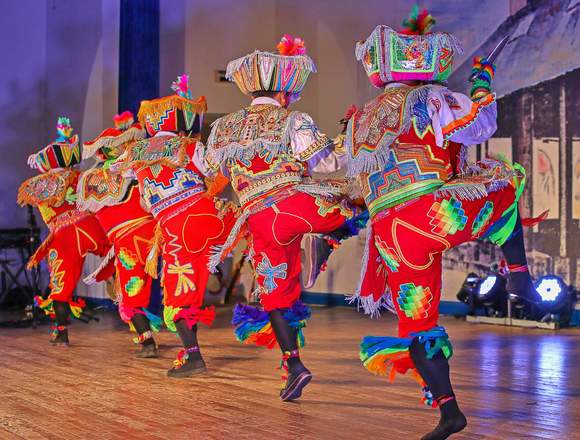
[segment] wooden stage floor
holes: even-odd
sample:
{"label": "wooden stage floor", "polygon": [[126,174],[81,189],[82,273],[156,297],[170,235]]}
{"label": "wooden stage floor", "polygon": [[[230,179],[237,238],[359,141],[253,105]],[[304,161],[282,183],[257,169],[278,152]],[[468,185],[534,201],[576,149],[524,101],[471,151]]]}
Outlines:
{"label": "wooden stage floor", "polygon": [[[232,310],[221,308],[214,328],[200,330],[200,339],[210,372],[207,376],[182,380],[165,378],[165,373],[178,349],[176,337],[165,330],[160,336],[162,358],[149,360],[136,359],[128,330],[111,314],[103,315],[100,323],[86,325],[77,322],[71,328],[71,348],[55,348],[48,345],[48,326],[32,329],[0,329],[0,439],[115,439],[134,440],[157,439],[417,439],[437,422],[439,412],[420,406],[418,387],[408,378],[398,377],[393,385],[365,371],[358,359],[358,343],[361,336],[368,334],[394,334],[395,322],[391,316],[372,321],[347,308],[315,309],[310,326],[306,329],[307,345],[302,356],[315,378],[299,403],[281,403],[277,395],[280,384],[277,352],[241,345],[235,341],[228,322]],[[571,329],[554,332],[470,324],[451,318],[442,318],[442,323],[451,335],[456,354],[452,361],[452,372],[458,397],[468,418],[468,429],[453,439],[580,439],[580,331]]]}

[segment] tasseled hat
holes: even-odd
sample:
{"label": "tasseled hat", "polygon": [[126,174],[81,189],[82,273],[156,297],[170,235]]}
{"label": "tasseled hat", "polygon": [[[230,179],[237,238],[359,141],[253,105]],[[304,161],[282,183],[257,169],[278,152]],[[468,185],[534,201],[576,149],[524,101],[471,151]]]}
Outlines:
{"label": "tasseled hat", "polygon": [[113,159],[122,154],[127,143],[143,139],[146,135],[145,131],[140,123],[135,123],[133,114],[129,111],[126,111],[114,117],[114,127],[105,129],[101,134],[94,139],[83,144],[83,159],[87,159],[92,157],[96,154],[99,160]]}
{"label": "tasseled hat", "polygon": [[248,95],[260,91],[285,92],[297,97],[303,89],[310,74],[317,71],[314,62],[306,53],[304,41],[300,38],[285,34],[277,46],[278,53],[274,53],[257,50],[245,56],[227,63],[226,78],[234,82],[244,94]]}
{"label": "tasseled hat", "polygon": [[44,173],[56,168],[69,168],[81,162],[81,152],[78,135],[73,135],[73,128],[71,127],[69,118],[65,117],[58,117],[57,130],[58,136],[56,140],[45,147],[37,153],[29,156],[28,161],[28,165],[32,168]]}
{"label": "tasseled hat", "polygon": [[428,33],[435,20],[424,8],[421,12],[416,4],[412,10],[409,18],[403,21],[404,30],[398,32],[385,25],[378,25],[364,42],[357,42],[355,51],[356,57],[363,65],[371,83],[376,87],[381,88],[390,82],[410,80],[440,82],[446,81],[452,71],[455,54],[462,54],[461,44],[455,37],[447,33]]}
{"label": "tasseled hat", "polygon": [[190,136],[200,133],[203,119],[203,115],[207,110],[207,105],[205,97],[201,96],[194,100],[188,85],[188,76],[184,74],[180,76],[173,82],[171,87],[176,93],[176,94],[152,100],[142,101],[139,109],[138,118],[140,122],[145,128],[150,137],[161,131],[168,131],[176,133],[183,132]]}

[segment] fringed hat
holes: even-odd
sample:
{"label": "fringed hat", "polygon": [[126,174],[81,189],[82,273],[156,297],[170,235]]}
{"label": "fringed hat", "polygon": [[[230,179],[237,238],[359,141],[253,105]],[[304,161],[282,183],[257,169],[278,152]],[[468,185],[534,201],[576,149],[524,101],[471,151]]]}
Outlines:
{"label": "fringed hat", "polygon": [[256,50],[252,53],[227,63],[226,78],[234,82],[244,94],[249,95],[259,91],[285,92],[297,97],[303,89],[310,74],[317,71],[314,62],[306,53],[304,42],[301,38],[284,35],[277,46],[278,54]]}
{"label": "fringed hat", "polygon": [[418,6],[414,5],[409,18],[403,21],[404,30],[397,32],[388,26],[382,25],[377,26],[365,41],[356,43],[355,56],[363,65],[371,83],[378,88],[383,88],[388,82],[411,80],[437,82],[443,82],[448,78],[452,71],[455,54],[462,54],[461,44],[455,37],[447,33],[428,33],[435,20],[425,9],[419,12]]}
{"label": "fringed hat", "polygon": [[107,128],[96,138],[83,144],[83,159],[87,159],[93,157],[96,153],[99,160],[104,160],[117,158],[123,152],[125,145],[129,142],[140,140],[146,137],[145,131],[140,123],[135,123],[133,114],[129,111],[126,111],[114,117],[114,128]]}
{"label": "fringed hat", "polygon": [[32,168],[44,173],[56,168],[69,168],[81,162],[81,152],[78,135],[73,135],[73,128],[71,127],[69,118],[65,117],[58,117],[57,130],[58,136],[55,141],[49,144],[37,153],[29,156],[28,161],[28,165]]}
{"label": "fringed hat", "polygon": [[184,74],[180,76],[173,82],[171,87],[177,94],[152,100],[142,101],[139,109],[138,118],[140,122],[145,128],[150,137],[161,131],[168,131],[177,133],[183,132],[190,136],[200,133],[203,120],[203,115],[207,110],[207,105],[205,97],[201,96],[194,100],[188,85],[189,76]]}

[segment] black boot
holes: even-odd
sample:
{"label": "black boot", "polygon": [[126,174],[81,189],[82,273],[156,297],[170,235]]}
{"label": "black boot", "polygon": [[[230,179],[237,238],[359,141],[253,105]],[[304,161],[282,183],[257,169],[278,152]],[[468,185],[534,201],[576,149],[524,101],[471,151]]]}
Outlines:
{"label": "black boot", "polygon": [[464,429],[467,425],[467,421],[464,415],[460,410],[451,385],[449,371],[449,363],[441,351],[440,351],[430,359],[427,358],[427,354],[423,345],[416,337],[411,344],[409,352],[417,370],[426,383],[438,404],[440,411],[440,422],[434,430],[422,437],[422,440],[443,440],[456,433]]}
{"label": "black boot", "polygon": [[69,346],[68,328],[70,313],[70,307],[68,302],[57,301],[53,301],[53,308],[55,316],[55,322],[51,336],[50,341],[51,344],[59,346]]}
{"label": "black boot", "polygon": [[144,314],[136,313],[131,319],[133,326],[138,334],[138,339],[142,349],[137,353],[136,357],[141,358],[154,358],[158,357],[158,349],[151,330],[148,318]]}
{"label": "black boot", "polygon": [[502,252],[508,264],[509,271],[508,283],[506,289],[512,301],[522,306],[528,303],[535,303],[537,300],[531,277],[529,272],[525,250],[523,228],[519,213],[514,230],[508,240],[501,246]]}
{"label": "black boot", "polygon": [[207,369],[199,348],[197,338],[197,324],[190,328],[185,320],[180,320],[176,322],[176,328],[184,347],[179,353],[177,358],[174,362],[173,367],[167,371],[167,377],[182,378],[205,373]]}
{"label": "black boot", "polygon": [[298,330],[290,326],[284,317],[282,311],[278,309],[270,312],[270,322],[274,331],[277,340],[282,352],[282,362],[281,366],[287,373],[286,381],[284,389],[280,392],[280,396],[283,401],[289,401],[297,399],[301,396],[303,388],[312,380],[312,374],[303,364],[300,360],[297,341]]}

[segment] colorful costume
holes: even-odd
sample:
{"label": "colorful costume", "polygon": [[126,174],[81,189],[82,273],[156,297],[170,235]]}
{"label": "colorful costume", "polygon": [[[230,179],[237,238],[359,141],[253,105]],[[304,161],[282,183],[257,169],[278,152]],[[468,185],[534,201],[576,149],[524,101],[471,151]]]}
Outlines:
{"label": "colorful costume", "polygon": [[72,129],[68,118],[59,118],[57,128],[59,135],[58,139],[36,154],[29,156],[28,164],[42,173],[25,181],[19,189],[18,202],[21,206],[30,205],[38,207],[42,217],[49,229],[49,235],[30,259],[27,267],[35,267],[43,258],[47,257],[50,274],[50,295],[45,299],[36,297],[37,304],[48,314],[57,318],[51,342],[68,344],[67,322],[70,310],[76,318],[81,315],[84,304],[83,300],[73,301],[73,294],[81,275],[86,254],[91,253],[101,256],[105,255],[110,246],[106,236],[99,223],[93,215],[79,211],[75,206],[77,184],[80,172],[75,167],[81,160],[78,135],[72,135]]}
{"label": "colorful costume", "polygon": [[136,340],[144,346],[138,357],[155,357],[156,347],[151,329],[158,331],[162,320],[146,310],[149,304],[151,291],[151,278],[145,271],[146,259],[153,245],[156,222],[152,216],[141,207],[139,191],[136,181],[109,167],[110,163],[123,153],[128,146],[137,141],[145,138],[145,131],[140,124],[134,124],[133,116],[129,111],[115,117],[115,127],[106,129],[95,139],[83,144],[83,159],[96,156],[99,166],[83,173],[79,181],[78,190],[77,206],[81,211],[93,212],[113,245],[105,259],[95,274],[84,280],[89,283],[106,279],[112,274],[110,268],[114,266],[116,299],[121,317],[129,326],[139,334]]}
{"label": "colorful costume", "polygon": [[[255,272],[262,311],[249,306],[237,306],[234,312],[236,335],[240,341],[271,347],[278,341],[285,361],[291,358],[299,362],[296,340],[303,342],[301,329],[310,315],[309,309],[300,302],[301,289],[300,276],[300,242],[305,233],[328,233],[338,228],[354,215],[354,209],[338,196],[345,190],[345,184],[337,182],[317,182],[310,178],[311,171],[332,172],[340,167],[343,157],[335,151],[332,141],[318,130],[312,118],[304,112],[288,110],[270,96],[258,96],[253,99],[250,106],[221,118],[213,124],[207,147],[207,161],[214,171],[221,171],[228,175],[243,211],[223,249],[216,253],[212,259],[212,270],[231,246],[242,226],[246,224],[251,236],[250,255]],[[305,54],[302,40],[285,36],[279,46],[281,54],[257,51],[229,63],[226,73],[229,79],[235,81],[242,92],[249,95],[265,92],[282,92],[287,104],[299,95],[310,73],[315,71],[314,62]],[[310,372],[302,366],[290,374],[282,399],[287,400],[298,397],[301,389],[310,379]]]}
{"label": "colorful costume", "polygon": [[[185,348],[179,353],[174,369],[169,371],[169,376],[179,376],[197,373],[205,370],[205,365],[199,354],[197,339],[191,344],[198,321],[210,326],[216,316],[213,308],[202,308],[205,290],[209,275],[208,264],[211,248],[223,243],[235,219],[232,206],[217,199],[207,192],[205,181],[204,147],[199,141],[203,114],[206,110],[206,102],[204,97],[193,100],[184,74],[172,85],[177,94],[154,100],[142,102],[138,118],[152,137],[138,142],[130,147],[122,159],[123,163],[132,170],[138,182],[141,195],[146,208],[157,221],[163,264],[162,282],[164,295],[164,318],[168,328],[179,333]],[[157,258],[154,252],[149,256],[149,266],[156,266]],[[199,357],[198,362],[188,362],[192,356]]]}
{"label": "colorful costume", "polygon": [[[399,337],[365,337],[361,345],[361,360],[369,371],[394,378],[395,373],[411,372],[425,390],[424,402],[435,406],[449,404],[442,411],[441,424],[426,439],[444,438],[465,427],[465,418],[458,409],[449,380],[447,359],[453,353],[445,329],[438,325],[438,307],[441,295],[442,252],[462,243],[482,238],[502,246],[521,231],[517,206],[524,182],[524,171],[520,166],[489,158],[472,165],[466,163],[467,146],[487,141],[496,130],[496,102],[489,90],[494,67],[479,59],[477,86],[472,89],[472,99],[438,84],[450,74],[455,53],[460,49],[458,43],[451,35],[440,33],[417,35],[396,32],[387,26],[378,26],[366,41],[357,44],[356,55],[363,64],[372,83],[385,91],[357,111],[350,120],[345,141],[348,158],[348,176],[357,176],[371,217],[359,287],[352,298],[370,315],[377,315],[381,307],[388,307],[397,313],[399,320]],[[417,10],[411,22],[416,29],[433,20],[424,10],[420,15]],[[452,416],[446,418],[445,411],[452,412]]]}

